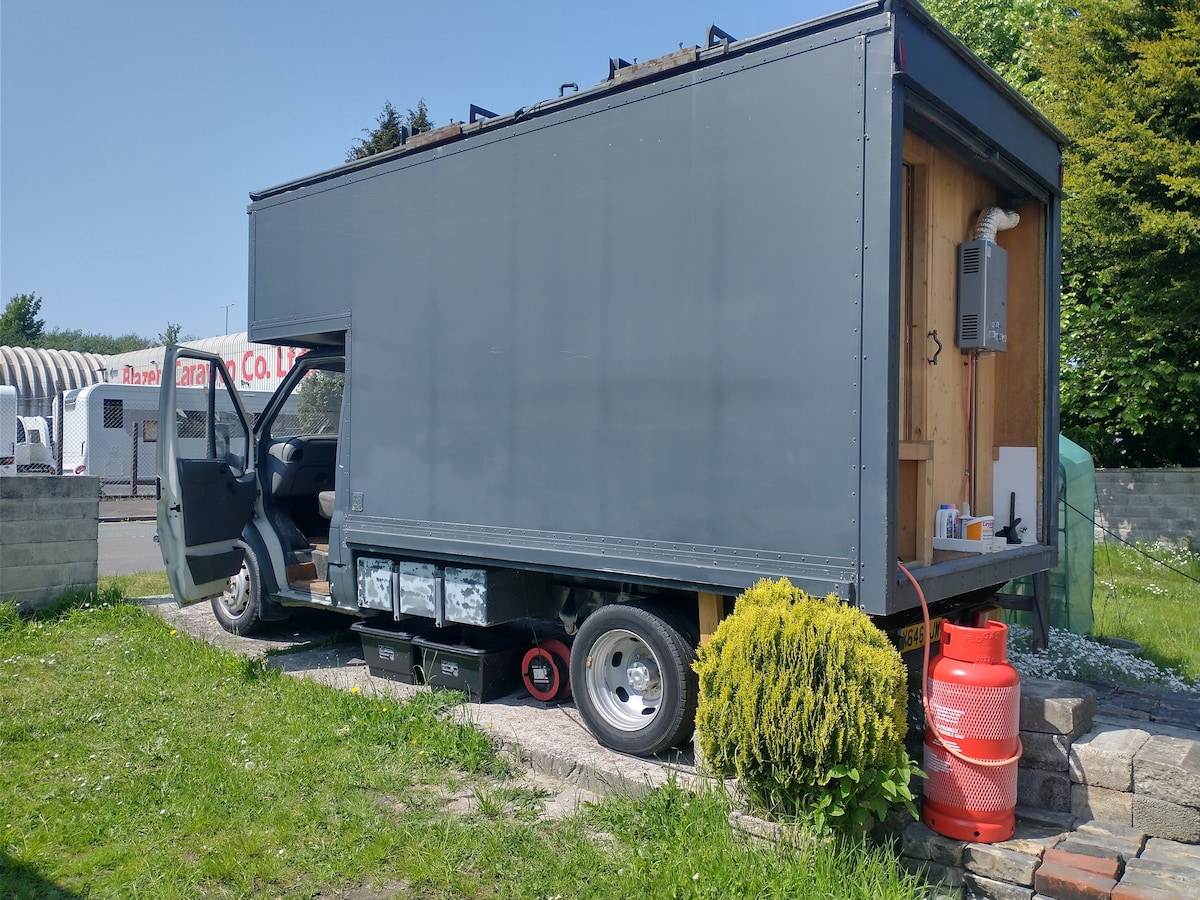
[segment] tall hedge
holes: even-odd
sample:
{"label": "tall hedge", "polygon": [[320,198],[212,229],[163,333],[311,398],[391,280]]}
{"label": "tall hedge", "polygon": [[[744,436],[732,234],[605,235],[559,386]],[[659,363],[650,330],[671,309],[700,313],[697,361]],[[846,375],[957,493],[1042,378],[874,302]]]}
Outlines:
{"label": "tall hedge", "polygon": [[720,624],[712,640],[700,649],[695,667],[699,677],[698,738],[708,765],[718,774],[737,777],[753,796],[800,804],[815,796],[831,777],[847,771],[883,771],[907,768],[909,762],[903,746],[906,729],[906,672],[898,652],[866,615],[833,597],[815,599],[786,581],[761,581],[739,598],[734,613]]}

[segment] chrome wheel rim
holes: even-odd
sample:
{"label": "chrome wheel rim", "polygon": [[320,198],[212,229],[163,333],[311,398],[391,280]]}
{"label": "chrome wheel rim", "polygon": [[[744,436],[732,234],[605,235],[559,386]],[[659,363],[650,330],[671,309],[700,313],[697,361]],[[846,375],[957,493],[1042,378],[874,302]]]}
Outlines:
{"label": "chrome wheel rim", "polygon": [[236,617],[244,613],[250,601],[250,579],[247,565],[244,561],[237,575],[231,577],[220,599],[223,606],[231,616]]}
{"label": "chrome wheel rim", "polygon": [[655,719],[662,702],[662,683],[661,666],[652,649],[637,635],[630,630],[614,629],[601,636],[592,646],[584,685],[598,713],[610,726],[630,733],[646,727]]}

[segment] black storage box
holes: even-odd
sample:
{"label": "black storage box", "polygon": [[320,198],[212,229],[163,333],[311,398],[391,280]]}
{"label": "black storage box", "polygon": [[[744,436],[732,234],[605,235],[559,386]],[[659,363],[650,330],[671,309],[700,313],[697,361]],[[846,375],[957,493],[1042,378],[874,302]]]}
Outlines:
{"label": "black storage box", "polygon": [[426,684],[436,688],[463,690],[475,701],[482,702],[504,696],[516,690],[520,682],[520,662],[524,646],[504,636],[467,630],[460,627],[450,627],[412,637],[414,661],[420,653],[420,665]]}
{"label": "black storage box", "polygon": [[422,684],[420,661],[420,650],[413,646],[414,638],[421,632],[432,626],[419,623],[401,623],[395,630],[374,627],[362,621],[351,624],[351,630],[359,634],[362,642],[363,652],[371,675],[409,684]]}

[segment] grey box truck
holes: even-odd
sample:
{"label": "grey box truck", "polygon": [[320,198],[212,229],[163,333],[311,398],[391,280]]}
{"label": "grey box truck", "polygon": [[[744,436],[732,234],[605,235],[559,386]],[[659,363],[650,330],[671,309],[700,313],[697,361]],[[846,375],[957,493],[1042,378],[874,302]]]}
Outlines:
{"label": "grey box truck", "polygon": [[[584,720],[605,745],[651,755],[687,739],[695,712],[694,653],[745,588],[761,578],[786,577],[812,594],[836,594],[894,632],[920,619],[917,598],[896,564],[910,568],[938,616],[977,606],[1011,578],[1046,573],[1056,562],[1060,133],[914,3],[888,0],[741,41],[712,28],[705,44],[632,65],[614,59],[604,83],[498,116],[472,108],[471,120],[414,136],[394,150],[250,195],[249,338],[308,349],[264,412],[251,419],[217,356],[169,347],[161,398],[160,461],[159,535],[173,590],[182,604],[210,598],[223,625],[244,633],[298,605],[472,629],[550,621],[570,643],[570,680]],[[940,504],[965,503],[1011,536],[991,545],[933,533]],[[176,384],[206,386],[210,421],[205,429],[181,408]],[[183,451],[182,428],[203,428],[204,450]],[[982,278],[958,270],[982,253],[989,269]]]}

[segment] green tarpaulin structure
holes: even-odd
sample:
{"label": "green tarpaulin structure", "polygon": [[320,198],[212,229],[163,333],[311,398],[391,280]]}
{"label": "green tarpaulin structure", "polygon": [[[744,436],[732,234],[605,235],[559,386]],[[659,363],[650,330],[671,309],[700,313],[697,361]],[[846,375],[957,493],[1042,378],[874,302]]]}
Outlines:
{"label": "green tarpaulin structure", "polygon": [[[1050,574],[1049,620],[1050,626],[1081,634],[1090,634],[1093,624],[1095,484],[1094,464],[1089,452],[1060,434],[1059,439],[1059,456],[1058,564]],[[1001,592],[1033,596],[1033,578],[1024,578],[1010,583]],[[1006,620],[1025,625],[1032,625],[1032,613],[1020,611],[1005,611]]]}

